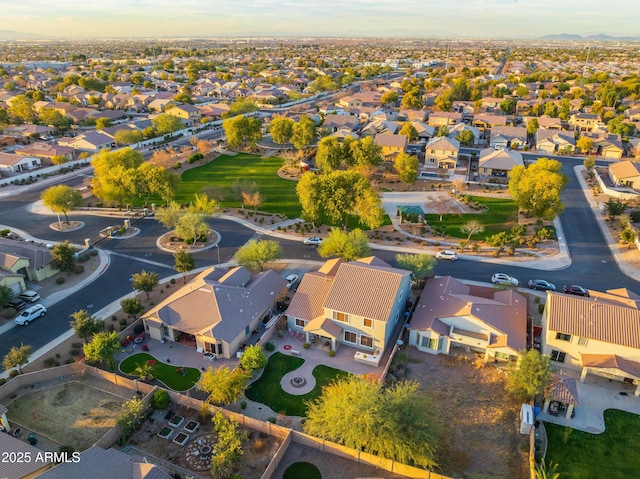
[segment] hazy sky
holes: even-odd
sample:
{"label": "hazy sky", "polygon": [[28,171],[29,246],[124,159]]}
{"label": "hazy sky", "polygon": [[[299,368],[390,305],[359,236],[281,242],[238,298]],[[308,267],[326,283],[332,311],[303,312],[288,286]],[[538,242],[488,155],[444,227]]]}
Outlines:
{"label": "hazy sky", "polygon": [[605,34],[616,36],[637,36],[640,31],[640,4],[635,0],[617,0],[612,3],[600,0],[430,0],[173,0],[0,0],[0,29],[58,37],[203,36],[287,35],[302,36],[407,36],[536,37],[550,33]]}

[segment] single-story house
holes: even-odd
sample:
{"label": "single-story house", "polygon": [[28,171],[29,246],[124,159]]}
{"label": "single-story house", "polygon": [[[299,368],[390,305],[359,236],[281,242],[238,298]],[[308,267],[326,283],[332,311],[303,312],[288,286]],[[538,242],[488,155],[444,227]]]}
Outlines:
{"label": "single-story house", "polygon": [[77,150],[94,153],[104,149],[112,148],[116,146],[115,140],[110,136],[99,131],[90,131],[72,138],[65,138],[58,140],[58,143],[64,146],[69,146]]}
{"label": "single-story house", "polygon": [[640,163],[632,161],[626,160],[610,164],[608,168],[608,174],[612,181],[618,186],[629,187],[636,189],[640,189]]}
{"label": "single-story house", "polygon": [[0,152],[0,173],[4,176],[9,176],[20,173],[39,168],[41,165],[41,159],[30,156],[22,156],[17,154]]}
{"label": "single-story house", "polygon": [[355,347],[374,354],[376,350],[383,352],[389,345],[396,325],[403,317],[411,285],[411,275],[409,271],[392,267],[387,263],[374,256],[350,262],[339,259],[328,260],[318,271],[305,274],[302,279],[285,313],[287,317],[289,330],[304,333],[307,342],[328,344],[333,351],[340,345]]}
{"label": "single-story house", "polygon": [[[0,269],[8,273],[17,274],[21,275],[31,281],[37,282],[48,278],[58,273],[60,271],[52,265],[52,258],[50,250],[47,246],[26,241],[21,241],[5,238],[0,238]],[[23,282],[21,286],[22,290],[26,289]]]}
{"label": "single-story house", "polygon": [[234,357],[243,344],[248,342],[249,338],[257,333],[264,319],[276,311],[277,302],[281,300],[286,291],[286,280],[274,271],[265,271],[254,276],[244,267],[236,267],[230,270],[214,267],[210,267],[148,312],[142,317],[146,333],[153,339],[177,342],[182,340],[193,341],[199,351],[210,352],[227,359]]}
{"label": "single-story house", "polygon": [[340,130],[347,129],[351,131],[355,131],[358,127],[359,121],[357,117],[353,115],[349,115],[327,114],[323,123],[322,127],[328,129],[334,132],[340,129]]}
{"label": "single-story house", "polygon": [[73,159],[74,153],[74,149],[70,147],[43,142],[34,142],[15,151],[17,155],[29,157],[44,158],[49,160],[56,156],[63,156],[69,160]]}
{"label": "single-story house", "polygon": [[[23,458],[23,460],[6,460],[2,462],[2,479],[23,479],[28,478],[43,477],[41,474],[54,466],[53,460],[42,455],[42,450],[9,433],[0,433],[0,450],[6,458]],[[7,411],[5,407],[0,404],[0,413],[6,413]],[[65,476],[65,479],[70,478],[75,478],[75,476]],[[41,460],[36,460],[41,453]]]}
{"label": "single-story house", "polygon": [[40,136],[49,135],[53,133],[55,129],[47,126],[32,124],[22,124],[24,125],[19,125],[7,127],[3,130],[5,135],[10,136],[17,138],[25,138],[35,136]]}
{"label": "single-story house", "polygon": [[480,175],[485,176],[493,176],[506,177],[511,170],[516,166],[524,166],[523,158],[521,153],[515,150],[487,148],[480,151],[478,170]]}
{"label": "single-story house", "polygon": [[462,122],[462,113],[452,112],[431,112],[429,116],[427,123],[432,126],[438,128],[441,126],[446,126],[448,127]]}
{"label": "single-story house", "polygon": [[635,395],[640,396],[640,296],[624,288],[618,288],[601,292],[590,290],[590,297],[563,294],[554,292],[548,292],[543,315],[541,340],[543,353],[549,355],[552,361],[563,367],[581,370],[581,382],[588,374],[592,374],[636,385]]}
{"label": "single-story house", "polygon": [[502,126],[493,126],[491,130],[489,146],[496,148],[503,148],[522,149],[527,143],[527,131],[525,127]]}
{"label": "single-story house", "polygon": [[554,154],[558,152],[567,153],[573,153],[575,149],[575,136],[570,132],[563,132],[556,129],[539,128],[536,133],[536,150],[551,154]]}

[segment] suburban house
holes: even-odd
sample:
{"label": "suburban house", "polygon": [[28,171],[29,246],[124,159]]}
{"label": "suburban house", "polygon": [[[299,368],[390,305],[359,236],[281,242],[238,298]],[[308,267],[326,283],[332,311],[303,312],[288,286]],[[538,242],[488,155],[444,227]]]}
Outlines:
{"label": "suburban house", "polygon": [[373,118],[360,129],[359,133],[361,137],[370,136],[376,136],[383,133],[396,134],[400,128],[396,122],[380,118]]}
{"label": "suburban house", "polygon": [[458,155],[460,147],[459,141],[453,138],[441,136],[432,138],[426,145],[425,152],[425,168],[432,167],[447,169],[455,169],[457,164]]}
{"label": "suburban house", "polygon": [[527,143],[527,133],[526,128],[522,127],[504,126],[495,126],[491,128],[489,146],[496,148],[503,148],[522,149]]}
{"label": "suburban house", "polygon": [[[0,269],[8,273],[18,274],[31,281],[41,281],[54,275],[60,271],[53,267],[51,253],[47,246],[25,241],[18,241],[6,238],[0,238]],[[15,285],[14,291],[19,292],[26,289],[23,281],[19,291]]]}
{"label": "suburban house", "polygon": [[375,136],[374,141],[375,144],[381,147],[381,152],[385,161],[391,161],[400,153],[406,152],[408,140],[407,136],[403,135],[388,133],[380,133]]}
{"label": "suburban house", "polygon": [[170,115],[175,116],[184,120],[186,125],[190,126],[194,124],[199,122],[201,118],[201,114],[200,110],[196,107],[192,105],[188,104],[181,104],[165,108],[165,112]]}
{"label": "suburban house", "polygon": [[481,134],[486,137],[486,131],[498,126],[507,126],[507,117],[503,115],[496,115],[485,113],[481,113],[476,115],[475,114],[472,122],[472,126],[478,128]]}
{"label": "suburban house", "polygon": [[[538,122],[539,127],[541,128],[559,130],[563,130],[565,129],[561,119],[545,116],[535,117],[536,118]],[[534,117],[530,117],[525,120],[525,124],[530,120]]]}
{"label": "suburban house", "polygon": [[438,128],[442,126],[448,127],[462,122],[462,113],[450,112],[433,112],[429,114],[428,123],[431,126]]}
{"label": "suburban house", "polygon": [[435,135],[436,131],[435,127],[427,124],[422,121],[415,120],[410,123],[416,129],[418,139],[425,141],[425,142],[429,140]]}
{"label": "suburban house", "polygon": [[257,334],[264,318],[275,312],[277,302],[281,301],[286,290],[286,280],[273,271],[262,272],[252,277],[250,272],[242,267],[236,267],[230,270],[214,267],[209,267],[186,285],[167,298],[142,317],[146,333],[152,338],[161,341],[184,342],[192,345],[200,351],[213,353],[227,359],[234,357],[238,351],[252,336]]}
{"label": "suburban house", "polygon": [[359,121],[357,117],[352,115],[327,114],[323,123],[322,127],[328,129],[332,132],[335,132],[339,130],[346,129],[353,131],[357,129],[359,125]]}
{"label": "suburban house", "polygon": [[622,144],[621,136],[617,134],[605,133],[591,133],[585,132],[580,135],[591,139],[595,151],[597,155],[600,155],[605,158],[612,158],[617,159],[622,158],[624,152],[624,148]]}
{"label": "suburban house", "polygon": [[[20,457],[29,458],[32,460],[16,460],[3,462],[2,467],[2,477],[9,479],[16,479],[42,477],[41,474],[54,466],[53,460],[42,456],[42,460],[37,461],[38,454],[43,452],[42,450],[9,433],[0,433],[0,451],[7,457]],[[4,406],[0,405],[0,413],[3,414],[8,411]]]}
{"label": "suburban house", "polygon": [[601,124],[599,115],[590,113],[575,113],[569,118],[568,123],[574,130],[582,131],[586,131],[588,132],[592,131]]}
{"label": "suburban house", "polygon": [[17,154],[0,152],[0,172],[2,176],[10,176],[15,174],[27,172],[27,171],[39,168],[41,166],[41,162],[40,158],[36,158],[29,156],[22,156]]}
{"label": "suburban house", "polygon": [[614,184],[619,186],[628,187],[636,189],[640,189],[640,163],[632,161],[626,160],[619,162],[610,164],[608,168],[608,174]]}
{"label": "suburban house", "polygon": [[355,98],[351,96],[346,96],[342,98],[335,104],[345,109],[349,109],[358,108],[363,106],[363,104],[362,100]]}
{"label": "suburban house", "polygon": [[18,155],[29,157],[43,158],[49,160],[57,156],[61,156],[69,160],[73,159],[74,153],[74,149],[70,147],[43,142],[35,142],[14,151]]}
{"label": "suburban house", "polygon": [[564,367],[581,370],[581,382],[589,373],[636,385],[635,395],[640,397],[640,296],[624,288],[601,292],[590,290],[590,297],[586,297],[548,292],[543,317],[541,343],[543,353],[550,355],[551,360]]}
{"label": "suburban house", "polygon": [[572,132],[565,132],[554,129],[540,128],[536,131],[535,142],[536,150],[550,154],[561,153],[573,153],[575,149],[575,138]]}
{"label": "suburban house", "polygon": [[521,153],[515,150],[487,148],[480,151],[478,169],[480,176],[489,176],[506,177],[511,170],[516,166],[524,166],[523,158]]}
{"label": "suburban house", "polygon": [[469,131],[472,133],[473,137],[472,145],[476,145],[480,143],[481,134],[479,129],[473,126],[471,126],[465,123],[460,123],[449,128],[449,138],[453,138],[458,140],[461,132],[465,131]]}
{"label": "suburban house", "polygon": [[520,350],[526,349],[527,339],[527,298],[511,289],[503,290],[484,286],[468,285],[450,276],[445,276],[428,280],[414,311],[409,327],[409,344],[424,352],[435,354],[449,354],[452,347],[464,347],[484,354],[485,359],[504,360],[517,359]]}
{"label": "suburban house", "polygon": [[14,126],[6,127],[3,131],[5,135],[17,138],[21,138],[36,137],[41,136],[50,135],[55,132],[55,129],[47,126],[32,124],[23,124]]}
{"label": "suburban house", "polygon": [[99,131],[91,131],[72,138],[65,138],[58,140],[58,143],[64,146],[69,146],[77,150],[94,153],[104,149],[112,148],[116,146],[114,139],[110,136]]}
{"label": "suburban house", "polygon": [[318,271],[305,274],[302,279],[286,312],[289,330],[303,333],[307,343],[327,344],[333,350],[342,345],[356,347],[369,353],[382,352],[389,346],[396,325],[403,317],[411,285],[411,272],[395,268],[374,256],[350,262],[339,259],[328,260]]}

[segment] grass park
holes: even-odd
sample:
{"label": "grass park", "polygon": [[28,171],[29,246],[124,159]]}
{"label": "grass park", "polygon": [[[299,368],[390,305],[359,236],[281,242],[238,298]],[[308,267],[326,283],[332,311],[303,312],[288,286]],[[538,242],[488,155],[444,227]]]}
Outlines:
{"label": "grass park", "polygon": [[199,370],[195,368],[178,366],[161,362],[151,355],[146,353],[138,353],[124,359],[120,364],[119,367],[122,372],[129,375],[134,375],[137,367],[148,363],[154,361],[152,372],[153,378],[161,382],[171,389],[176,391],[183,392],[192,388],[199,381],[201,374]]}
{"label": "grass park", "polygon": [[305,416],[306,410],[306,402],[316,399],[321,395],[322,387],[329,384],[335,380],[349,374],[344,371],[322,365],[316,366],[312,373],[316,381],[316,385],[312,391],[303,395],[292,395],[285,392],[279,384],[284,375],[299,368],[304,363],[304,359],[286,355],[276,352],[270,356],[267,364],[260,378],[249,386],[246,392],[247,398],[266,405],[276,412],[291,416]]}
{"label": "grass park", "polygon": [[602,434],[592,434],[545,422],[548,438],[548,449],[546,457],[546,463],[558,463],[562,477],[588,479],[599,479],[605,477],[609,479],[623,479],[636,476],[640,470],[640,456],[636,453],[640,447],[640,416],[623,411],[609,409],[604,412],[605,430]]}

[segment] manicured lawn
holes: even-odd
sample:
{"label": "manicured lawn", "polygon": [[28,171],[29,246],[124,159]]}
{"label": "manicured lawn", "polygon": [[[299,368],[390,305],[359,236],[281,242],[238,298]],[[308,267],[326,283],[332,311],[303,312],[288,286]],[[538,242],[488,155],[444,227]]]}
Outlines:
{"label": "manicured lawn", "polygon": [[[119,367],[122,372],[126,374],[131,374],[139,364],[145,365],[149,360],[155,360],[156,362],[153,372],[154,378],[160,381],[170,388],[176,391],[186,391],[190,389],[197,383],[200,378],[200,370],[189,367],[182,367],[178,365],[164,363],[158,360],[152,355],[145,353],[137,353],[125,359],[120,363]],[[185,374],[176,371],[183,368]]]}
{"label": "manicured lawn", "polygon": [[572,430],[566,440],[564,427],[545,422],[549,442],[546,463],[555,462],[559,464],[559,471],[563,473],[561,477],[587,479],[625,479],[638,476],[640,469],[640,456],[637,452],[640,448],[640,416],[619,410],[607,410],[604,414],[606,431],[601,434],[593,434]]}
{"label": "manicured lawn", "polygon": [[310,463],[306,462],[298,462],[290,465],[286,470],[283,476],[283,479],[298,479],[302,478],[309,479],[321,479],[321,474],[318,468],[314,465]]}
{"label": "manicured lawn", "polygon": [[470,220],[478,220],[485,228],[484,233],[474,235],[470,240],[478,240],[483,239],[503,231],[507,231],[517,224],[518,218],[518,208],[514,201],[508,198],[499,198],[471,196],[471,200],[483,205],[489,209],[482,213],[452,214],[444,214],[441,222],[439,214],[426,214],[425,218],[429,226],[439,228],[446,225],[446,234],[458,238],[465,238],[468,236],[459,229]]}
{"label": "manicured lawn", "polygon": [[185,171],[181,176],[181,180],[177,189],[175,200],[180,203],[187,204],[194,198],[195,194],[211,189],[221,194],[223,198],[222,202],[224,207],[241,207],[240,201],[234,195],[232,188],[238,182],[255,182],[258,190],[265,200],[258,210],[285,215],[290,218],[300,217],[301,209],[295,190],[297,182],[283,179],[278,176],[277,171],[282,165],[283,160],[278,157],[263,158],[257,155],[239,154],[235,156],[224,155],[202,166]]}
{"label": "manicured lawn", "polygon": [[347,372],[322,365],[316,366],[313,371],[313,375],[316,381],[316,386],[312,391],[304,395],[292,395],[285,392],[280,386],[280,381],[284,375],[300,367],[304,363],[303,359],[286,355],[276,352],[270,357],[261,377],[246,390],[246,398],[265,404],[278,413],[293,416],[304,416],[306,412],[305,402],[315,399],[320,396],[323,386],[329,384],[338,378],[347,376]]}

